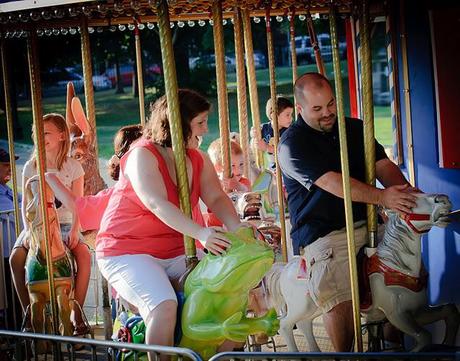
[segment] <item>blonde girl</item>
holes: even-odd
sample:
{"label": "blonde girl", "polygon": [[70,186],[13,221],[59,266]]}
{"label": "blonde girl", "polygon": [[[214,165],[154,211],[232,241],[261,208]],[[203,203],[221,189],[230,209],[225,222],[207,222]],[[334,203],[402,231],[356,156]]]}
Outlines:
{"label": "blonde girl", "polygon": [[[64,117],[59,114],[51,113],[43,117],[45,151],[46,155],[46,172],[53,172],[66,187],[77,197],[83,196],[84,182],[84,171],[79,162],[69,157],[70,141],[70,135]],[[73,215],[67,208],[56,200],[56,205],[61,231],[62,238],[69,248],[74,256],[77,264],[77,269],[74,298],[79,305],[83,306],[87,291],[90,274],[90,254],[87,246],[80,241],[79,222],[78,217]],[[25,285],[25,276],[24,265],[28,251],[27,236],[27,225],[25,217],[25,202],[21,206],[25,229],[16,242],[10,258],[10,264],[16,289],[24,312],[29,304],[29,299],[27,289]],[[23,171],[22,184],[23,190],[29,179],[37,174],[35,151],[31,158],[25,165]],[[75,328],[75,335],[84,334],[88,331],[82,318],[80,308],[75,303],[72,316]]]}

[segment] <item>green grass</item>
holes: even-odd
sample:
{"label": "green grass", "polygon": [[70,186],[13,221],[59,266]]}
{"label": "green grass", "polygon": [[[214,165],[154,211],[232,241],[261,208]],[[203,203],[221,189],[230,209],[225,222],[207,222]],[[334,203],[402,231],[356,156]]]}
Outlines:
{"label": "green grass", "polygon": [[[112,141],[115,133],[120,127],[125,125],[139,123],[139,110],[138,99],[133,97],[126,87],[127,93],[119,95],[114,94],[114,90],[95,92],[96,119],[99,155],[105,158],[110,158],[113,153]],[[375,106],[375,130],[376,136],[380,143],[387,146],[393,144],[390,107]],[[258,86],[258,94],[261,122],[266,122],[265,109],[266,100],[270,97],[268,69],[256,70],[256,75]],[[238,131],[238,114],[236,92],[236,75],[232,73],[227,75],[230,125],[232,131]],[[290,67],[280,67],[276,69],[277,87],[277,92],[292,98],[292,71]],[[206,150],[211,141],[219,137],[218,116],[218,106],[216,98],[210,98],[213,109],[209,118],[209,132],[204,138],[202,148]],[[31,143],[30,132],[32,119],[31,102],[21,101],[18,108],[19,120],[23,128],[25,136],[24,142]],[[57,97],[43,98],[43,113],[54,112],[65,114],[65,96]],[[345,114],[349,114],[347,78],[344,78]],[[5,115],[0,112],[0,133],[2,138],[6,138],[5,121]],[[298,74],[310,71],[315,71],[316,66],[312,64],[298,67]],[[331,63],[326,63],[326,71],[331,79],[332,67]],[[248,114],[250,118],[249,96],[247,96],[248,102]],[[342,61],[342,69],[345,69],[346,62]],[[80,97],[84,106],[84,98],[80,93]],[[145,93],[152,92],[148,88]]]}

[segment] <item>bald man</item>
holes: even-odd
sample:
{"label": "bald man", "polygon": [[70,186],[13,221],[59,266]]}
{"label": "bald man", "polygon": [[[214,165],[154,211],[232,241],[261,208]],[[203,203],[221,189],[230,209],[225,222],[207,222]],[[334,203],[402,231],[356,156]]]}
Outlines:
{"label": "bald man", "polygon": [[[288,195],[288,206],[292,225],[291,238],[295,255],[302,251],[307,261],[307,267],[311,267],[309,274],[308,291],[318,307],[322,310],[324,323],[336,352],[350,351],[353,338],[353,322],[345,221],[336,102],[331,86],[327,79],[318,73],[305,73],[295,82],[296,109],[299,117],[282,136],[279,146],[279,161]],[[415,206],[415,197],[412,189],[398,167],[388,159],[382,146],[375,140],[376,156],[376,176],[386,189],[379,189],[365,184],[365,172],[363,126],[362,120],[346,118],[351,191],[355,232],[355,241],[357,250],[366,244],[367,238],[366,215],[366,203],[379,205],[405,213]]]}

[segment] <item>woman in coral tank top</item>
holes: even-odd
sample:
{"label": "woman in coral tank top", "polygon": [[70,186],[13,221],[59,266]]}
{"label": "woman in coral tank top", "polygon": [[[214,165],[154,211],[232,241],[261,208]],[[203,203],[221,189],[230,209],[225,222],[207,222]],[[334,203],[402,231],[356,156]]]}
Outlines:
{"label": "woman in coral tank top", "polygon": [[[153,104],[149,121],[144,130],[143,138],[132,145],[129,151],[120,161],[120,176],[103,217],[96,245],[98,264],[102,274],[124,299],[137,307],[146,324],[146,344],[172,345],[176,317],[177,301],[170,279],[178,278],[185,271],[185,261],[183,239],[184,234],[199,240],[208,251],[217,255],[225,251],[231,242],[217,229],[201,227],[180,211],[174,159],[172,150],[166,99],[164,95]],[[192,209],[196,206],[201,198],[211,211],[219,217],[230,231],[236,230],[241,224],[231,201],[222,189],[213,166],[207,155],[195,148],[199,137],[208,131],[207,124],[210,103],[196,92],[184,89],[179,91],[179,97],[183,134],[187,150],[187,169]]]}

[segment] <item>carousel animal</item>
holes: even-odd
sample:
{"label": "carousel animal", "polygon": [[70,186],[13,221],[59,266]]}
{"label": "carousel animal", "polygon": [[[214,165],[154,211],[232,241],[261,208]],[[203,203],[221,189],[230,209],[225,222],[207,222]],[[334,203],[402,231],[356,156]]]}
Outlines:
{"label": "carousel animal", "polygon": [[[37,333],[50,333],[50,317],[46,317],[46,308],[50,301],[48,278],[49,271],[46,261],[46,245],[43,233],[44,225],[41,208],[41,202],[38,187],[38,177],[31,177],[25,187],[24,202],[26,202],[26,219],[28,226],[28,231],[25,235],[29,244],[29,250],[26,260],[25,268],[26,272],[26,285],[28,289],[30,300],[31,323],[33,331]],[[56,300],[58,308],[59,328],[61,335],[69,336],[73,334],[73,327],[70,319],[71,307],[71,297],[73,289],[73,264],[70,256],[61,238],[60,226],[55,206],[54,194],[46,184],[46,208],[49,224],[49,241],[54,279]],[[47,346],[42,344],[38,346],[40,353],[46,351]]]}
{"label": "carousel animal", "polygon": [[95,130],[88,121],[80,101],[76,96],[73,84],[70,81],[67,85],[66,123],[69,129],[71,141],[71,157],[79,161],[85,171],[84,180],[84,195],[92,195],[107,187],[99,172],[95,140],[96,140]]}
{"label": "carousel animal", "polygon": [[[389,322],[415,340],[415,345],[412,351],[419,351],[431,343],[432,335],[422,326],[440,320],[445,320],[446,330],[443,344],[454,345],[460,322],[460,314],[454,304],[435,306],[428,306],[426,291],[427,276],[421,257],[421,234],[428,232],[433,226],[446,227],[448,223],[447,215],[452,207],[447,195],[419,194],[417,198],[417,206],[404,219],[394,212],[390,212],[383,239],[376,248],[366,250],[362,268],[368,280],[370,297],[362,297],[361,309],[368,321],[380,321],[387,318]],[[308,293],[308,276],[297,278],[302,265],[306,267],[301,257],[296,257],[286,265],[275,264],[265,278],[269,295],[269,303],[282,313],[280,321],[280,333],[286,340],[289,351],[297,351],[292,331],[295,324],[304,333],[311,352],[320,350],[312,334],[312,320],[321,314]],[[303,272],[308,275],[308,268]]]}
{"label": "carousel animal", "polygon": [[275,310],[268,311],[264,316],[255,318],[247,318],[246,314],[248,302],[249,291],[259,284],[264,275],[270,268],[274,259],[274,254],[268,245],[255,238],[252,228],[241,228],[234,233],[225,233],[233,244],[227,250],[225,255],[217,256],[210,254],[205,256],[188,276],[185,285],[185,301],[181,318],[183,336],[179,346],[191,348],[197,352],[205,359],[209,359],[226,340],[237,342],[245,342],[248,335],[262,333],[272,336],[276,333],[279,324]]}

